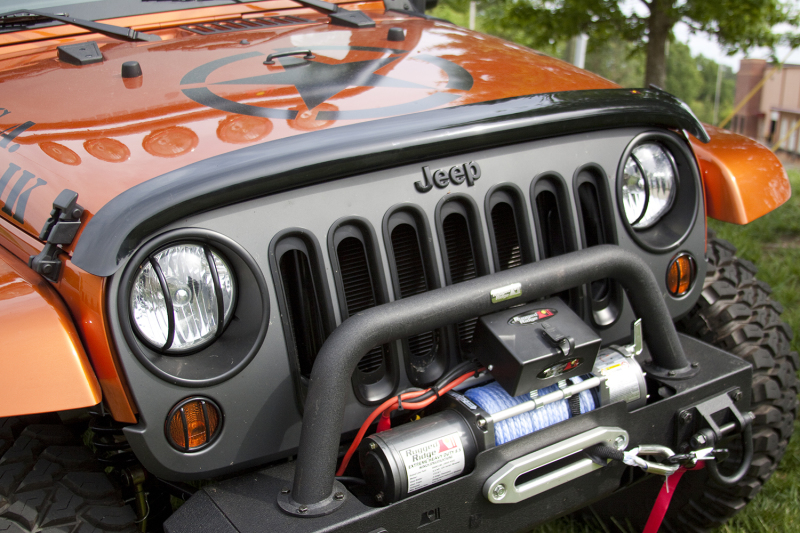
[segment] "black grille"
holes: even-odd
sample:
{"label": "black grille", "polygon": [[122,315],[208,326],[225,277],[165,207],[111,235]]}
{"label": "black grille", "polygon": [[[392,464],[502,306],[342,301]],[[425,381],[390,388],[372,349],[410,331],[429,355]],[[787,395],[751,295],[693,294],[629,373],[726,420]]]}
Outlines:
{"label": "black grille", "polygon": [[306,254],[299,250],[292,250],[283,254],[279,261],[280,274],[288,310],[289,320],[293,334],[296,352],[301,374],[305,376],[310,375],[314,360],[326,337],[324,329],[320,306],[314,287],[314,283],[308,258]]}
{"label": "black grille", "polygon": [[536,204],[539,217],[539,224],[543,248],[542,253],[544,258],[555,257],[564,254],[567,250],[563,228],[556,197],[551,191],[542,191],[536,198]]}
{"label": "black grille", "polygon": [[461,214],[454,213],[447,216],[442,224],[446,247],[449,270],[452,284],[459,283],[477,277],[475,258],[466,219]]}
{"label": "black grille", "polygon": [[[349,237],[342,240],[337,247],[337,253],[348,317],[362,311],[374,307],[376,303],[375,291],[363,243],[355,237]],[[376,346],[362,358],[358,364],[358,369],[365,373],[370,373],[379,369],[383,366],[385,358],[385,348],[381,346]]]}
{"label": "black grille", "polygon": [[208,35],[238,31],[258,29],[265,29],[282,26],[311,23],[312,21],[299,17],[289,16],[261,17],[220,21],[185,25],[179,26],[183,29],[202,35]]}
{"label": "black grille", "polygon": [[[455,284],[472,279],[477,277],[476,263],[467,221],[460,213],[452,213],[443,219],[442,226],[444,236],[451,283]],[[472,342],[477,318],[473,318],[457,324],[458,337],[463,350]]]}
{"label": "black grille", "polygon": [[517,267],[523,264],[519,235],[517,229],[513,208],[508,203],[500,202],[492,209],[491,216],[499,267],[501,271]]}
{"label": "black grille", "polygon": [[[425,292],[429,289],[419,243],[416,230],[409,224],[404,224],[397,225],[392,232],[391,237],[400,294],[400,298],[404,298]],[[437,342],[437,332],[429,331],[408,338],[409,349],[414,356],[421,357],[429,355],[436,346]]]}

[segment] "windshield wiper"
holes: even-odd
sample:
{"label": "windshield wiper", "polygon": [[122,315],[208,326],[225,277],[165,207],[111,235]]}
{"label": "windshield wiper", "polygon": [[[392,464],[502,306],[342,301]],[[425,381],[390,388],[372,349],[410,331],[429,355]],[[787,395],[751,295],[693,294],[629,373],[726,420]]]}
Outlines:
{"label": "windshield wiper", "polygon": [[160,36],[138,32],[132,29],[86,20],[71,17],[66,14],[54,14],[36,10],[19,10],[0,14],[0,28],[15,27],[25,24],[47,20],[58,21],[111,37],[127,41],[161,41]]}

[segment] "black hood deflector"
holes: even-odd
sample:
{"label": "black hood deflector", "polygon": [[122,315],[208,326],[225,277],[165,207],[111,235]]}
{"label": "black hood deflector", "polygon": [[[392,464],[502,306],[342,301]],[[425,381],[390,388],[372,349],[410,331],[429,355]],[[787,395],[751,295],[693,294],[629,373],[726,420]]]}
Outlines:
{"label": "black hood deflector", "polygon": [[270,141],[213,157],[151,179],[124,192],[102,207],[86,225],[74,250],[72,262],[81,269],[98,276],[109,276],[132,254],[145,238],[169,224],[186,216],[276,192],[392,167],[503,145],[576,133],[634,126],[655,126],[685,130],[704,143],[710,140],[701,123],[683,102],[663,91],[642,89],[605,89],[540,94],[442,109],[366,122]]}

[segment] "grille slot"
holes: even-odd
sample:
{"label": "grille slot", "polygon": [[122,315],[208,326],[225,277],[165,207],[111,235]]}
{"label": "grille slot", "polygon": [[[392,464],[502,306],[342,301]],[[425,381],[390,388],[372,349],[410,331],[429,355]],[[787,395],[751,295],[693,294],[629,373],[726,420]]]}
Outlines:
{"label": "grille slot", "polygon": [[[571,214],[571,208],[566,187],[562,179],[555,175],[548,175],[536,179],[531,186],[532,203],[535,211],[534,219],[536,223],[539,247],[542,258],[556,257],[577,250]],[[582,289],[574,289],[555,294],[560,297],[579,315],[583,314],[583,307]]]}
{"label": "grille slot", "polygon": [[[446,248],[447,258],[450,275],[450,283],[454,284],[476,278],[477,274],[475,256],[470,239],[469,229],[466,218],[458,213],[452,213],[443,220],[442,225]],[[472,343],[477,318],[473,318],[457,324],[457,331],[460,344],[464,347]]]}
{"label": "grille slot", "polygon": [[301,24],[311,23],[312,21],[299,17],[291,16],[274,16],[272,17],[257,17],[253,18],[229,20],[183,25],[179,28],[201,35],[210,35],[238,31],[269,28]]}
{"label": "grille slot", "polygon": [[[389,301],[376,235],[370,223],[362,217],[347,217],[334,223],[328,233],[328,249],[337,290],[339,307],[342,320]],[[383,401],[394,392],[398,384],[399,376],[398,355],[395,342],[372,347],[358,362],[352,376],[353,391],[361,403],[372,405]]]}
{"label": "grille slot", "polygon": [[[437,216],[447,284],[451,286],[489,273],[488,265],[484,253],[485,246],[482,238],[480,217],[476,206],[470,197],[463,195],[457,195],[442,200],[437,208]],[[469,354],[477,320],[477,316],[456,325],[457,335],[461,352],[465,357]]]}
{"label": "grille slot", "polygon": [[[348,317],[376,305],[376,296],[364,246],[360,240],[354,237],[345,237],[336,248]],[[385,346],[376,346],[361,359],[357,366],[360,371],[366,373],[371,373],[383,368],[386,356]]]}
{"label": "grille slot", "polygon": [[321,311],[314,286],[314,282],[307,254],[299,250],[290,250],[282,255],[279,263],[280,275],[286,300],[289,321],[301,374],[306,377],[310,376],[314,360],[326,337],[323,327],[323,323]]}
{"label": "grille slot", "polygon": [[[602,175],[602,171],[592,166],[581,170],[576,178],[575,184],[579,218],[584,248],[604,244],[612,244],[616,242],[613,224],[613,218],[609,212],[611,202],[606,184],[607,180]],[[607,326],[611,324],[618,318],[622,303],[622,293],[616,282],[607,278],[594,281],[588,285],[588,293],[593,319],[596,324],[602,326]]]}
{"label": "grille slot", "polygon": [[302,228],[289,228],[278,233],[271,241],[269,247],[269,258],[287,351],[299,407],[303,408],[309,379],[314,362],[322,345],[335,326],[333,311],[322,255],[319,245],[311,233]]}
{"label": "grille slot", "polygon": [[564,254],[567,250],[561,219],[555,195],[549,191],[542,191],[536,198],[536,205],[538,210],[540,230],[542,250],[542,254],[544,258],[555,257]]}
{"label": "grille slot", "polygon": [[522,252],[513,209],[510,205],[504,202],[500,202],[495,205],[491,212],[492,226],[493,226],[498,270],[502,271],[520,266],[523,264]]}
{"label": "grille slot", "polygon": [[[400,298],[404,298],[425,292],[429,289],[428,282],[424,266],[422,254],[416,229],[411,224],[401,223],[394,228],[391,234],[391,238]],[[429,331],[408,338],[409,349],[412,355],[419,358],[428,357],[435,350],[437,343],[437,332]]]}
{"label": "grille slot", "polygon": [[464,216],[458,213],[452,213],[443,220],[442,226],[445,242],[451,284],[459,283],[477,277],[475,256],[472,246],[468,224]]}

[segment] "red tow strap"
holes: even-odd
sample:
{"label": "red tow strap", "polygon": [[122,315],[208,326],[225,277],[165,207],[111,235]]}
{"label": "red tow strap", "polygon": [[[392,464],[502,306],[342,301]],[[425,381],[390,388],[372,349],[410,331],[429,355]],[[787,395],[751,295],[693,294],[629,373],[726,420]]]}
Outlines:
{"label": "red tow strap", "polygon": [[699,470],[704,467],[702,460],[696,466],[689,468],[681,467],[673,474],[667,478],[662,486],[644,529],[642,533],[657,533],[661,525],[665,515],[669,507],[671,500],[679,482],[684,473],[689,470]]}

